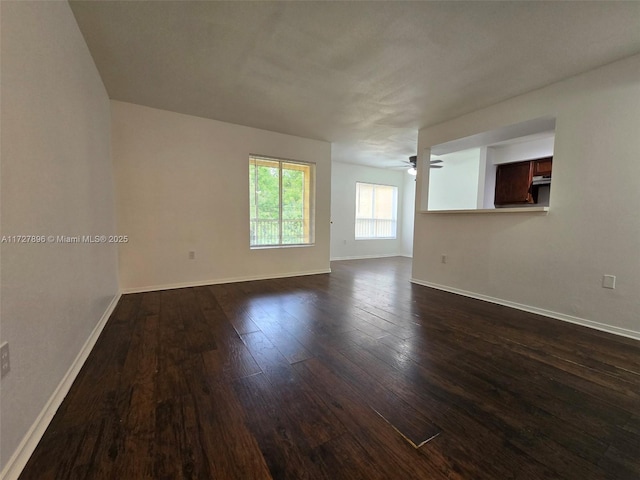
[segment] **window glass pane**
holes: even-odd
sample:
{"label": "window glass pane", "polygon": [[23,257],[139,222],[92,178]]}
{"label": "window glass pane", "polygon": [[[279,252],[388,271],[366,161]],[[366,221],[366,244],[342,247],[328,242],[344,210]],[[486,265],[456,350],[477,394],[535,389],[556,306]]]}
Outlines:
{"label": "window glass pane", "polygon": [[378,219],[391,220],[395,217],[394,201],[393,194],[396,187],[389,187],[385,185],[375,185],[375,193],[376,211],[374,217]]}
{"label": "window glass pane", "polygon": [[308,242],[308,238],[305,226],[305,217],[307,200],[305,192],[305,176],[307,173],[308,167],[300,165],[283,163],[282,166],[282,244],[299,244]]}
{"label": "window glass pane", "polygon": [[252,163],[254,168],[253,197],[254,209],[251,213],[255,215],[251,218],[251,245],[270,245],[279,243],[280,235],[280,225],[279,218],[280,214],[279,181],[279,163],[274,161],[254,160]]}
{"label": "window glass pane", "polygon": [[250,195],[250,246],[269,246],[303,244],[313,243],[313,179],[314,165],[276,160],[250,156],[250,173],[249,177]]}
{"label": "window glass pane", "polygon": [[397,208],[397,187],[382,185],[367,184],[358,182],[356,185],[356,214],[355,239],[396,238],[397,224],[396,220]]}
{"label": "window glass pane", "polygon": [[357,190],[357,199],[356,214],[357,218],[373,218],[373,199],[374,185],[358,183],[356,184]]}
{"label": "window glass pane", "polygon": [[253,221],[256,217],[257,214],[256,209],[255,193],[256,189],[256,167],[254,162],[251,161],[249,171],[250,184],[249,188],[250,194],[250,219]]}

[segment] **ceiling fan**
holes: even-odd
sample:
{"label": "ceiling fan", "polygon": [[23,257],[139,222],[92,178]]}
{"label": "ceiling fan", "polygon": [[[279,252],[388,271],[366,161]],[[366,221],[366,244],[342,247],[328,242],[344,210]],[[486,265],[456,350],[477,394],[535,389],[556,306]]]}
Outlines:
{"label": "ceiling fan", "polygon": [[[411,165],[407,172],[412,175],[417,175],[417,155],[409,156],[409,162],[405,162]],[[429,164],[429,168],[442,168],[444,165],[438,165],[444,161],[440,159],[433,159],[435,160],[430,160]]]}

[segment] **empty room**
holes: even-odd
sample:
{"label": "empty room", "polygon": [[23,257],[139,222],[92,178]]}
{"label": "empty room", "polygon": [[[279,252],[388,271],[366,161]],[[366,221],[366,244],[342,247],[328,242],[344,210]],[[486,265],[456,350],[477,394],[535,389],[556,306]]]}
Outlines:
{"label": "empty room", "polygon": [[0,9],[0,479],[86,479],[459,479],[640,479],[640,1],[219,1],[1,0]]}

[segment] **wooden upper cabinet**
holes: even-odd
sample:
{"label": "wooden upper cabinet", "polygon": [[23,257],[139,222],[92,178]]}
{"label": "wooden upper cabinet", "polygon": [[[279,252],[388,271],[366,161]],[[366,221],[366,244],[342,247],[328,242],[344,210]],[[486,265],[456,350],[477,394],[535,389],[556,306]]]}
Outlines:
{"label": "wooden upper cabinet", "polygon": [[533,176],[546,176],[551,175],[552,169],[552,163],[553,157],[545,157],[532,161],[534,165]]}
{"label": "wooden upper cabinet", "polygon": [[532,193],[532,180],[534,169],[534,161],[525,161],[498,165],[496,172],[495,197],[494,205],[523,204],[535,203]]}

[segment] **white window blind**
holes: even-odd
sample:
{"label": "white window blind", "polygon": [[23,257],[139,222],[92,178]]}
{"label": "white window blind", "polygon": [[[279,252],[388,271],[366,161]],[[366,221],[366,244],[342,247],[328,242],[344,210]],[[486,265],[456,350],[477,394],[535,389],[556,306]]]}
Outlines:
{"label": "white window blind", "polygon": [[397,223],[397,187],[391,186],[356,182],[356,206],[355,239],[377,239],[381,238],[392,239],[396,239]]}

